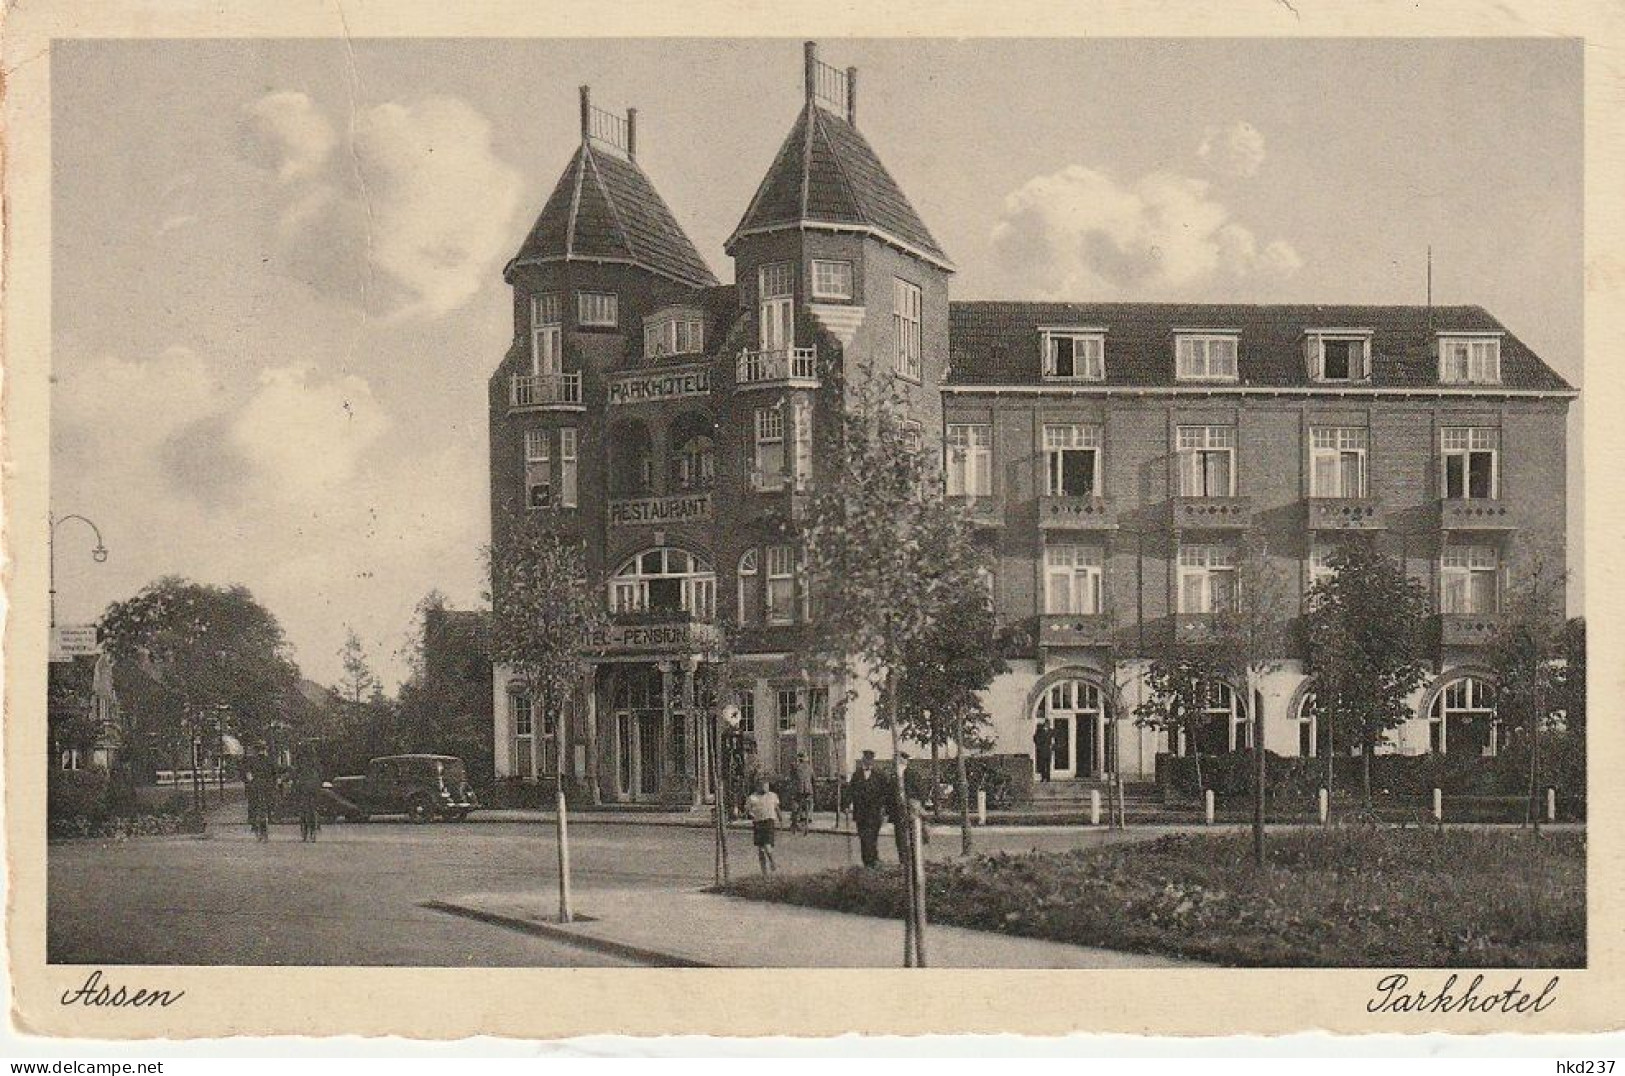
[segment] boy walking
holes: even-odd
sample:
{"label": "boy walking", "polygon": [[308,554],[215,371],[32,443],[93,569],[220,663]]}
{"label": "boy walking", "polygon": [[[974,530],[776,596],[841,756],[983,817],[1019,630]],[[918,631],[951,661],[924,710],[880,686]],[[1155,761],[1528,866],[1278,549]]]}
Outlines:
{"label": "boy walking", "polygon": [[780,817],[779,797],[771,790],[767,777],[760,777],[756,784],[756,791],[747,797],[746,809],[752,823],[754,844],[757,850],[760,868],[764,876],[777,870],[774,858],[774,842],[776,825]]}

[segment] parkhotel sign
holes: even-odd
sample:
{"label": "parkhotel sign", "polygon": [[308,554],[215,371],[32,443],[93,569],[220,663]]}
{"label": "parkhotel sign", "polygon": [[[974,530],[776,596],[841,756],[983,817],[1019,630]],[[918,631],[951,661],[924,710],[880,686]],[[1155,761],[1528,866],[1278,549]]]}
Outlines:
{"label": "parkhotel sign", "polygon": [[712,517],[711,493],[610,501],[609,506],[609,523],[617,527],[697,522],[709,521]]}
{"label": "parkhotel sign", "polygon": [[625,375],[608,384],[608,401],[612,405],[659,401],[710,394],[710,369],[704,365]]}

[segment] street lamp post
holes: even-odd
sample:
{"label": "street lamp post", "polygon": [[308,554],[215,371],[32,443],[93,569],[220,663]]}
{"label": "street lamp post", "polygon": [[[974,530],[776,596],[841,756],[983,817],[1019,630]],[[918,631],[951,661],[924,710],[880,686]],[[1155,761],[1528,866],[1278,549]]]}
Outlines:
{"label": "street lamp post", "polygon": [[729,866],[726,833],[728,804],[727,771],[729,764],[729,755],[741,721],[741,711],[737,705],[730,703],[721,710],[720,721],[715,723],[716,730],[715,739],[716,743],[713,766],[715,790],[715,823],[716,838],[715,877],[717,885],[726,885],[729,880]]}
{"label": "street lamp post", "polygon": [[103,563],[108,559],[108,553],[99,530],[93,522],[83,515],[71,514],[58,518],[53,515],[49,516],[48,548],[49,574],[49,626],[53,629],[56,625],[55,600],[56,596],[54,554],[54,538],[56,529],[59,525],[74,520],[79,521],[90,527],[96,538],[96,545],[90,552],[95,563]]}

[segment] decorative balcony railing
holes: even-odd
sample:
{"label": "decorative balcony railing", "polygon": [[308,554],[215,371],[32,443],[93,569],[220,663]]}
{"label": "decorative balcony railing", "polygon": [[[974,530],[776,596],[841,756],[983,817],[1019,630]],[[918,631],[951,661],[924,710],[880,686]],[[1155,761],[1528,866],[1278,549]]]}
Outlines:
{"label": "decorative balcony railing", "polygon": [[1111,639],[1111,621],[1105,613],[1089,614],[1044,614],[1039,619],[1039,644],[1043,646],[1066,647],[1098,647],[1110,645]]}
{"label": "decorative balcony railing", "polygon": [[1511,513],[1505,503],[1497,500],[1479,499],[1447,499],[1440,501],[1440,529],[1445,530],[1514,530],[1515,526]]}
{"label": "decorative balcony railing", "polygon": [[788,384],[799,387],[816,387],[818,383],[816,349],[812,347],[760,350],[742,350],[738,357],[736,367],[736,383],[740,387]]}
{"label": "decorative balcony railing", "polygon": [[1380,530],[1386,527],[1385,513],[1381,502],[1373,498],[1311,498],[1308,502],[1309,527],[1313,530],[1350,530],[1363,531]]}
{"label": "decorative balcony railing", "polygon": [[1250,497],[1182,496],[1172,499],[1172,526],[1179,530],[1225,530],[1244,529],[1252,523],[1252,502]]}
{"label": "decorative balcony railing", "polygon": [[1117,525],[1114,513],[1105,498],[1088,496],[1044,496],[1039,499],[1038,520],[1040,529],[1106,530],[1116,529]]}
{"label": "decorative balcony railing", "polygon": [[582,402],[582,376],[580,372],[537,375],[514,375],[511,382],[510,404],[514,409],[557,406],[579,406]]}
{"label": "decorative balcony railing", "polygon": [[1487,645],[1493,640],[1502,625],[1499,614],[1462,614],[1448,613],[1440,615],[1440,644],[1446,647],[1467,647]]}

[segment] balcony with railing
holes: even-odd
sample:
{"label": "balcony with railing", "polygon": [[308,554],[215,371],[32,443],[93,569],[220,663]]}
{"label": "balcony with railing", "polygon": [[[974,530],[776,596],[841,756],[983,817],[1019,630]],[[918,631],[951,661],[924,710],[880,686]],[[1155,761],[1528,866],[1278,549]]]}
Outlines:
{"label": "balcony with railing", "polygon": [[1468,499],[1446,498],[1440,501],[1440,529],[1446,531],[1460,530],[1467,531],[1507,531],[1517,529],[1511,513],[1504,501],[1480,498]]}
{"label": "balcony with railing", "polygon": [[1210,613],[1180,613],[1173,616],[1175,641],[1180,644],[1204,644],[1214,641],[1215,617]]}
{"label": "balcony with railing", "polygon": [[736,366],[736,384],[739,389],[768,387],[816,388],[819,384],[816,347],[743,350],[738,355]]}
{"label": "balcony with railing", "polygon": [[1501,621],[1499,614],[1475,614],[1448,613],[1440,615],[1440,645],[1444,647],[1478,647],[1487,645],[1493,640],[1500,629]]}
{"label": "balcony with railing", "polygon": [[582,407],[582,376],[580,372],[534,375],[517,374],[512,377],[510,389],[510,407],[515,410],[561,407],[574,409]]}
{"label": "balcony with railing", "polygon": [[1177,530],[1238,530],[1247,528],[1251,524],[1253,511],[1251,498],[1238,496],[1179,496],[1172,499],[1172,527]]}
{"label": "balcony with railing", "polygon": [[1109,616],[1103,613],[1087,614],[1044,614],[1039,617],[1039,645],[1049,647],[1103,647],[1111,644],[1111,622]]}
{"label": "balcony with railing", "polygon": [[1308,502],[1308,523],[1311,530],[1322,531],[1334,530],[1357,531],[1372,531],[1385,529],[1387,525],[1382,503],[1373,497],[1339,497],[1334,498],[1311,498]]}
{"label": "balcony with railing", "polygon": [[1105,498],[1092,496],[1071,496],[1051,495],[1038,498],[1038,521],[1040,529],[1051,530],[1112,530],[1117,528],[1116,514]]}

